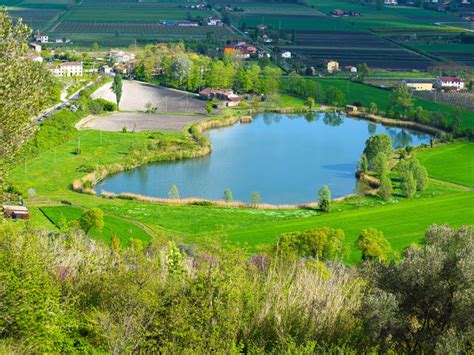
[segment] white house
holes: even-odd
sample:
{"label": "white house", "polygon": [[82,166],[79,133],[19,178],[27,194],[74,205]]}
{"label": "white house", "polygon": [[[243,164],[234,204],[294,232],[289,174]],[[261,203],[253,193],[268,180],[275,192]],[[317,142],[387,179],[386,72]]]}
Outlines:
{"label": "white house", "polygon": [[264,34],[262,37],[262,38],[265,43],[272,43],[273,41],[272,39],[267,36],[269,35]]}
{"label": "white house", "polygon": [[292,56],[292,55],[290,51],[285,51],[281,53],[281,57],[286,59],[290,59]]}
{"label": "white house", "polygon": [[104,74],[105,75],[110,75],[112,72],[112,68],[107,65],[105,65],[100,67],[99,72]]}
{"label": "white house", "polygon": [[28,55],[28,58],[33,61],[36,62],[42,63],[43,61],[43,57],[41,55],[34,53],[32,53]]}
{"label": "white house", "polygon": [[210,26],[221,26],[223,24],[221,19],[219,17],[213,16],[211,16],[207,18],[207,25]]}
{"label": "white house", "polygon": [[457,90],[463,90],[465,86],[464,79],[457,77],[438,77],[436,81],[436,86],[441,89],[452,90],[452,89]]}
{"label": "white house", "polygon": [[127,62],[128,62],[135,59],[135,54],[133,53],[124,52],[119,50],[113,50],[109,52],[109,60],[111,60],[118,63]]}
{"label": "white house", "polygon": [[384,5],[394,6],[398,5],[398,1],[396,0],[384,0]]}
{"label": "white house", "polygon": [[83,74],[83,64],[79,62],[63,62],[56,67],[53,65],[49,67],[50,72],[55,76],[67,77],[76,76],[82,76]]}
{"label": "white house", "polygon": [[48,35],[40,33],[39,33],[34,36],[34,37],[37,42],[44,43],[48,43],[49,39]]}

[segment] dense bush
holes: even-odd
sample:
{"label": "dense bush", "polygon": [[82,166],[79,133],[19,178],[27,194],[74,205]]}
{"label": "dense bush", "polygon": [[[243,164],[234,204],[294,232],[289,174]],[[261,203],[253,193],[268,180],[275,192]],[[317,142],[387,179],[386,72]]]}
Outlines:
{"label": "dense bush", "polygon": [[[365,262],[362,268],[349,268],[338,263],[324,261],[324,254],[317,260],[265,255],[248,256],[243,249],[177,247],[174,243],[155,240],[147,247],[134,240],[128,249],[121,249],[116,241],[107,247],[85,237],[70,225],[60,233],[45,233],[19,228],[18,224],[2,223],[0,231],[0,351],[24,353],[55,352],[172,353],[262,353],[366,352],[392,350],[400,352],[464,352],[472,339],[474,313],[472,305],[473,273],[473,232],[468,227],[455,231],[447,227],[433,227],[428,231],[423,247],[410,247],[398,264],[381,264],[375,259]],[[319,239],[324,234],[341,235],[340,231],[327,228],[309,233]],[[297,238],[287,237],[288,244],[297,243]],[[310,250],[304,254],[315,255]]]}

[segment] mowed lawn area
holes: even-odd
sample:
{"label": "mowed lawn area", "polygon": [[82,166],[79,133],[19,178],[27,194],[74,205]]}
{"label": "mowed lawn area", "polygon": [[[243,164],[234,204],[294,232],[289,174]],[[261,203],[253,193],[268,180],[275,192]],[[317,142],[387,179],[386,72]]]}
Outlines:
{"label": "mowed lawn area", "polygon": [[[134,239],[147,243],[151,240],[151,236],[141,228],[135,224],[124,219],[108,215],[104,215],[104,228],[100,230],[92,228],[89,232],[89,236],[95,240],[102,241],[107,244],[110,244],[112,237],[115,236],[119,239],[122,246],[127,246],[133,238]],[[41,212],[57,227],[62,227],[62,223],[78,220],[84,211],[83,209],[69,206],[40,207]]]}
{"label": "mowed lawn area", "polygon": [[417,154],[417,156],[421,163],[427,168],[428,172],[431,177],[464,185],[474,187],[474,143],[459,143],[455,144],[452,144],[440,146],[434,149],[426,149]]}
{"label": "mowed lawn area", "polygon": [[[377,104],[379,110],[384,111],[387,109],[392,91],[351,81],[338,79],[315,79],[321,86],[323,90],[331,86],[334,86],[338,88],[344,93],[346,104],[351,104],[355,102],[359,102],[363,104],[363,106],[368,107],[372,101]],[[455,106],[444,104],[417,98],[414,98],[414,107],[420,106],[429,111],[442,113],[450,123],[455,110]],[[474,128],[474,111],[464,110],[462,117],[461,126],[465,128]]]}
{"label": "mowed lawn area", "polygon": [[308,229],[324,227],[341,228],[345,233],[345,241],[351,252],[345,261],[352,263],[360,261],[360,254],[355,248],[354,243],[362,229],[371,227],[382,231],[391,244],[394,250],[400,252],[406,247],[421,240],[426,229],[433,224],[449,224],[453,226],[468,225],[474,225],[474,192],[458,192],[449,195],[433,198],[424,198],[408,200],[402,203],[357,210],[352,210],[330,213],[314,217],[269,224],[261,224],[257,226],[230,231],[225,239],[231,244],[236,245],[248,246],[250,250],[257,251],[258,247],[274,245],[280,234],[295,231],[303,231]]}

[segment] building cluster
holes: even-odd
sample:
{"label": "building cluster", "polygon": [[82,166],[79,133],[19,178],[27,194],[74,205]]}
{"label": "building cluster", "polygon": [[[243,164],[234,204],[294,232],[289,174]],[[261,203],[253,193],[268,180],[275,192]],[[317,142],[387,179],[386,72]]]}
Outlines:
{"label": "building cluster", "polygon": [[342,10],[338,9],[335,9],[330,13],[334,16],[338,17],[347,16],[354,17],[358,17],[362,16],[362,13],[357,11],[352,11],[346,12]]}
{"label": "building cluster", "polygon": [[233,90],[229,89],[219,89],[205,88],[199,92],[200,98],[206,100],[211,100],[213,99],[225,101],[225,105],[230,107],[239,105],[238,104],[243,100],[239,95],[235,94]]}
{"label": "building cluster", "polygon": [[256,56],[258,52],[257,47],[254,46],[246,43],[247,42],[241,41],[240,40],[233,44],[225,46],[223,50],[224,54],[230,54],[234,55],[238,58],[239,58],[247,59],[253,56]]}
{"label": "building cluster", "polygon": [[402,84],[410,88],[414,91],[430,91],[434,90],[453,91],[460,91],[465,89],[465,82],[463,78],[457,77],[442,76],[435,79],[407,79],[403,80]]}

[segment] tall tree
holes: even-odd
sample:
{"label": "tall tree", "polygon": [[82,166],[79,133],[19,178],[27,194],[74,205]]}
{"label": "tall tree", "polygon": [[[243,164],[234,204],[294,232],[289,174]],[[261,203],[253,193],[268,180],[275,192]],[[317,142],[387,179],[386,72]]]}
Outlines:
{"label": "tall tree", "polygon": [[380,135],[375,135],[368,138],[365,143],[365,147],[363,152],[366,156],[368,161],[368,165],[371,170],[375,168],[376,159],[377,154],[382,153],[388,158],[391,156],[393,150],[391,141],[390,137],[384,134],[378,134]]}
{"label": "tall tree", "polygon": [[29,51],[27,42],[31,32],[29,28],[19,19],[13,22],[4,9],[0,9],[0,142],[0,195],[5,183],[7,165],[12,162],[21,145],[31,136],[37,126],[34,122],[34,117],[51,103],[51,97],[54,90],[54,80],[49,72],[43,64],[30,60],[27,56]]}
{"label": "tall tree", "polygon": [[377,230],[373,228],[369,228],[361,231],[361,233],[355,243],[357,248],[361,251],[363,261],[364,260],[376,260],[380,262],[384,262],[388,260],[391,249],[389,242],[387,241],[382,232]]}
{"label": "tall tree", "polygon": [[80,225],[82,229],[87,235],[92,228],[101,230],[104,226],[104,214],[102,210],[98,208],[92,208],[85,211],[79,220]]}
{"label": "tall tree", "polygon": [[122,77],[120,74],[116,74],[112,86],[112,90],[116,97],[117,109],[119,110],[120,101],[121,101],[123,85],[122,81]]}
{"label": "tall tree", "polygon": [[318,193],[319,201],[319,206],[321,210],[325,212],[329,212],[331,203],[331,192],[328,186],[324,185],[319,191]]}

